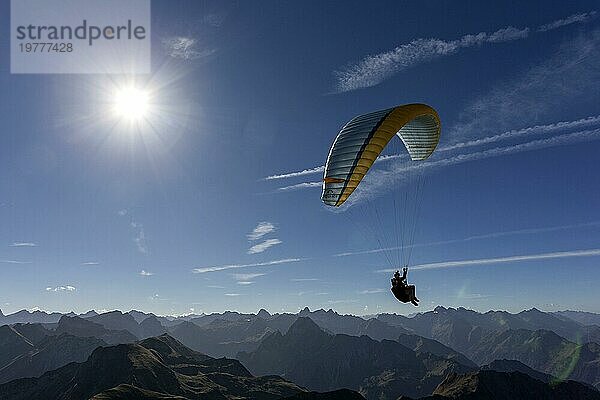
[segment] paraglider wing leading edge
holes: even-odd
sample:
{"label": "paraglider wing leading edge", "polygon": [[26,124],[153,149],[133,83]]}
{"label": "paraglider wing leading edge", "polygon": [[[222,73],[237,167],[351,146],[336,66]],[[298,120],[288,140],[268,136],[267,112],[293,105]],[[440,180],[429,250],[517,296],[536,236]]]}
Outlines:
{"label": "paraglider wing leading edge", "polygon": [[441,125],[437,112],[429,106],[424,104],[409,104],[366,114],[355,117],[344,126],[338,134],[330,150],[326,164],[323,182],[322,200],[325,204],[337,207],[343,204],[356,188],[390,140],[396,135],[402,140],[410,157],[414,161],[424,160],[432,154],[439,141]]}

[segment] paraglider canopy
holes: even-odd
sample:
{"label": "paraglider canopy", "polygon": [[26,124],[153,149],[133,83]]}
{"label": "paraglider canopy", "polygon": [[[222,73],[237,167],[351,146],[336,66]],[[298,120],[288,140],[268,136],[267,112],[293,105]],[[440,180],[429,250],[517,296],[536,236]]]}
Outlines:
{"label": "paraglider canopy", "polygon": [[366,114],[355,117],[344,126],[338,134],[330,150],[326,164],[323,182],[322,200],[325,204],[337,207],[343,204],[357,187],[390,140],[396,135],[401,139],[410,157],[414,161],[424,160],[432,154],[439,141],[441,125],[437,112],[429,106],[424,104],[409,104]]}

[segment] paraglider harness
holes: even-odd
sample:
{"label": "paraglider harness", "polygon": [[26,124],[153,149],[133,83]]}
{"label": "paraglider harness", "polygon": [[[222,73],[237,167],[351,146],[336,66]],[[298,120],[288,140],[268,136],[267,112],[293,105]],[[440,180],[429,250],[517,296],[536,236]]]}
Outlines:
{"label": "paraglider harness", "polygon": [[403,274],[401,277],[399,271],[395,272],[393,277],[391,280],[392,285],[391,290],[395,297],[400,301],[404,303],[411,302],[413,305],[418,306],[419,299],[416,296],[416,290],[414,285],[408,285],[406,279],[407,275],[408,267],[403,267]]}

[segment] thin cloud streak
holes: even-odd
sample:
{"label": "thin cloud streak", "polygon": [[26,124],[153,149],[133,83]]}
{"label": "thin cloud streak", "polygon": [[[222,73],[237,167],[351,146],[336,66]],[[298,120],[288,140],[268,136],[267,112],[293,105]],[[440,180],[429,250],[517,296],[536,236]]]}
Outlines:
{"label": "thin cloud streak", "polygon": [[[467,260],[451,261],[423,264],[413,266],[410,270],[421,270],[440,269],[461,267],[479,265],[483,265],[507,263],[527,261],[532,261],[552,259],[559,259],[577,257],[583,257],[600,256],[600,249],[590,249],[586,250],[579,250],[545,253],[529,255],[521,255],[502,257],[481,259]],[[388,273],[396,271],[393,269],[384,269],[378,270],[376,272]]]}
{"label": "thin cloud streak", "polygon": [[271,247],[282,243],[282,241],[278,239],[268,239],[264,241],[253,246],[248,249],[247,253],[250,254],[256,254],[261,253],[265,251]]}
{"label": "thin cloud streak", "polygon": [[11,244],[10,243],[9,247],[36,247],[37,245],[37,244],[30,242],[15,242]]}
{"label": "thin cloud streak", "polygon": [[76,291],[76,288],[74,286],[68,285],[64,285],[66,286],[58,286],[53,288],[51,287],[46,287],[45,290],[49,292],[72,292]]}
{"label": "thin cloud streak", "polygon": [[[448,240],[414,244],[410,246],[406,246],[403,248],[408,248],[425,247],[457,243],[508,236],[531,234],[546,233],[572,229],[592,227],[600,227],[600,221],[593,221],[584,223],[566,225],[540,228],[530,228],[515,230],[490,233],[470,236],[465,238]],[[381,248],[359,251],[334,254],[334,257],[342,257],[358,255],[371,254],[400,249],[401,247],[398,246],[394,247]]]}
{"label": "thin cloud streak", "polygon": [[203,267],[197,268],[192,269],[192,273],[196,274],[214,272],[232,269],[248,268],[253,267],[271,266],[276,265],[299,262],[307,259],[305,258],[286,258],[288,259],[283,259],[264,262],[245,264],[236,264],[216,266]]}
{"label": "thin cloud streak", "polygon": [[236,273],[232,274],[233,278],[238,281],[249,281],[258,277],[267,275],[265,274],[267,273]]}
{"label": "thin cloud streak", "polygon": [[382,190],[384,190],[396,184],[398,180],[405,179],[404,172],[413,171],[434,171],[440,168],[488,158],[536,150],[548,147],[567,145],[580,142],[600,139],[600,129],[592,129],[556,136],[549,138],[536,140],[515,145],[494,148],[478,152],[461,154],[443,159],[410,165],[400,165],[385,171],[377,171],[366,178],[364,182],[353,194],[340,209],[339,211],[343,211],[360,202],[366,199],[376,195]]}
{"label": "thin cloud streak", "polygon": [[315,174],[324,172],[324,166],[320,166],[311,168],[300,171],[295,172],[287,173],[272,175],[265,177],[264,180],[272,180],[283,179],[302,176]]}
{"label": "thin cloud streak", "polygon": [[[571,121],[562,121],[543,125],[539,125],[507,131],[502,133],[482,138],[441,146],[436,149],[436,154],[442,152],[484,145],[507,140],[512,140],[527,136],[546,133],[551,133],[573,129],[579,129],[594,126],[600,124],[600,115],[597,115]],[[302,176],[311,175],[324,172],[324,166],[319,167],[275,175],[264,178],[264,180],[276,180],[287,179]],[[398,159],[407,158],[407,154],[380,155],[375,162],[376,163]],[[281,191],[290,190],[308,187],[312,187],[312,183],[302,183],[278,189]]]}
{"label": "thin cloud streak", "polygon": [[0,263],[13,264],[30,264],[33,262],[29,261],[25,261],[9,260],[0,260]]}
{"label": "thin cloud streak", "polygon": [[368,294],[375,294],[384,292],[388,291],[386,289],[378,288],[374,289],[368,289],[360,291],[358,293],[363,295]]}
{"label": "thin cloud streak", "polygon": [[[335,93],[339,93],[376,86],[396,74],[408,68],[446,56],[458,53],[460,50],[473,47],[479,47],[485,44],[494,44],[526,39],[530,34],[530,28],[526,27],[521,29],[509,26],[491,33],[483,32],[465,35],[458,39],[449,41],[435,38],[420,38],[401,45],[390,51],[368,56],[333,73],[335,80]],[[586,13],[580,13],[542,25],[536,30],[538,34],[576,23],[585,23],[593,19],[596,15],[596,10]]]}
{"label": "thin cloud streak", "polygon": [[278,188],[277,191],[282,192],[287,191],[291,191],[309,188],[321,188],[322,184],[321,180],[316,182],[306,182],[288,186]]}
{"label": "thin cloud streak", "polygon": [[589,11],[591,12],[580,13],[572,15],[566,18],[557,20],[547,24],[543,25],[538,28],[538,32],[544,32],[556,29],[565,26],[577,23],[587,23],[592,19],[596,17],[597,11]]}
{"label": "thin cloud streak", "polygon": [[[549,138],[535,140],[519,144],[493,148],[477,152],[461,154],[446,158],[424,162],[419,164],[405,165],[401,165],[386,171],[374,171],[363,180],[362,186],[359,186],[353,194],[339,210],[343,210],[361,201],[366,197],[375,195],[376,191],[385,186],[390,187],[394,186],[389,184],[396,180],[403,178],[402,172],[421,170],[429,171],[452,165],[494,157],[551,147],[571,144],[583,141],[596,140],[600,138],[600,129],[594,129],[575,132],[567,134],[559,135]],[[279,188],[278,191],[286,191],[297,190],[307,188],[321,187],[322,182],[308,182]]]}
{"label": "thin cloud streak", "polygon": [[551,124],[542,125],[538,125],[521,129],[508,131],[503,133],[482,138],[453,144],[440,147],[435,151],[441,152],[477,146],[480,146],[506,140],[511,140],[526,136],[572,129],[578,129],[592,127],[600,124],[600,115],[597,115],[572,121],[563,121]]}
{"label": "thin cloud streak", "polygon": [[478,46],[488,43],[501,43],[526,38],[529,34],[529,28],[520,29],[509,26],[491,33],[481,32],[477,34],[467,34],[456,40],[448,41],[433,38],[429,39],[420,38],[399,46],[390,51],[366,57],[358,62],[350,65],[339,71],[333,71],[336,79],[336,92],[340,93],[375,86],[399,72],[414,66],[440,57],[456,53],[461,49]]}
{"label": "thin cloud streak", "polygon": [[247,237],[249,241],[253,241],[257,240],[270,233],[275,231],[276,227],[272,222],[263,221],[258,223],[251,233],[248,234]]}

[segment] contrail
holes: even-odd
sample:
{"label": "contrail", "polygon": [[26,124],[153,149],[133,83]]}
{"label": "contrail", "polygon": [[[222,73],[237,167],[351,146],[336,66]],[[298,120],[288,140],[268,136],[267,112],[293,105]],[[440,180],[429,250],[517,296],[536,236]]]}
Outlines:
{"label": "contrail", "polygon": [[[481,32],[474,34],[468,34],[454,40],[446,40],[435,38],[419,38],[400,45],[391,50],[377,54],[367,56],[358,61],[349,64],[340,69],[333,72],[335,80],[335,93],[339,93],[376,86],[401,71],[446,56],[453,55],[464,49],[481,46],[526,39],[530,34],[532,29],[528,27],[518,28],[507,26],[494,32]],[[576,14],[545,24],[534,30],[539,34],[576,23],[582,24],[590,21],[596,17],[596,11]]]}
{"label": "contrail", "polygon": [[[489,136],[484,138],[440,146],[436,151],[436,153],[478,146],[506,140],[510,140],[537,134],[548,133],[576,128],[578,129],[593,126],[600,124],[600,115],[597,115],[571,121],[562,121],[550,124],[532,126],[516,130],[512,130],[495,135]],[[305,169],[301,171],[297,171],[267,176],[263,180],[278,180],[323,173],[325,166],[319,166],[313,168]],[[376,162],[388,161],[401,158],[407,158],[407,154],[395,154],[391,155],[384,155],[377,158]]]}
{"label": "contrail", "polygon": [[416,164],[406,165],[399,166],[386,171],[379,170],[369,176],[338,211],[343,211],[367,197],[371,197],[377,193],[381,188],[387,188],[397,186],[397,180],[407,179],[405,172],[412,171],[431,171],[440,168],[483,159],[539,149],[543,148],[570,144],[586,140],[600,139],[600,129],[593,129],[555,136],[550,138],[536,140],[515,145],[494,148],[473,153],[462,154],[443,159]]}
{"label": "contrail", "polygon": [[553,232],[581,228],[592,227],[596,227],[600,226],[600,221],[592,221],[592,222],[539,228],[530,228],[515,230],[489,233],[485,234],[475,235],[459,239],[453,239],[449,240],[424,243],[419,243],[402,247],[398,246],[385,248],[381,248],[352,252],[347,252],[335,254],[332,256],[337,257],[343,257],[357,255],[372,254],[404,248],[426,247],[433,246],[466,242],[470,241],[502,237],[506,236],[532,234]]}
{"label": "contrail", "polygon": [[[554,259],[577,257],[581,257],[600,256],[600,249],[591,249],[587,250],[578,250],[527,255],[521,255],[483,259],[465,260],[440,262],[416,265],[410,268],[413,270],[421,270],[438,269],[462,267],[466,266],[495,264],[516,262],[537,260]],[[393,269],[383,269],[375,271],[378,272],[387,273],[396,271]]]}
{"label": "contrail", "polygon": [[199,273],[204,273],[220,271],[224,270],[244,268],[266,266],[276,265],[297,262],[305,260],[305,258],[286,258],[288,259],[283,259],[264,262],[247,264],[236,264],[216,266],[204,267],[196,268],[192,269],[192,273],[198,274]]}
{"label": "contrail", "polygon": [[[510,154],[550,147],[570,144],[586,140],[595,140],[600,138],[600,127],[599,129],[587,130],[555,136],[550,138],[540,139],[515,145],[494,148],[472,153],[466,153],[433,161],[428,161],[417,164],[406,165],[386,171],[377,171],[378,174],[371,174],[346,202],[349,206],[358,202],[360,198],[366,195],[372,195],[373,189],[385,186],[389,187],[390,181],[404,178],[401,173],[416,170],[433,170],[437,168],[478,160]],[[321,187],[322,183],[318,182],[305,182],[278,188],[278,191],[288,191],[309,188]]]}

